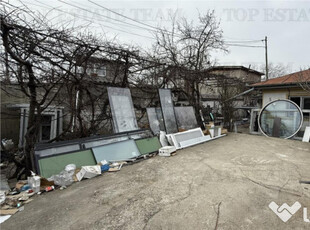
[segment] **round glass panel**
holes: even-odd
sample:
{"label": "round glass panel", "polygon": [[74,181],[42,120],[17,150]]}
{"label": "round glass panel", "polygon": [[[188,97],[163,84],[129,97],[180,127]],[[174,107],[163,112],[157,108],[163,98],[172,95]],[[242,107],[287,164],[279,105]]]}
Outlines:
{"label": "round glass panel", "polygon": [[259,127],[263,134],[270,137],[278,137],[287,139],[292,137],[298,132],[301,127],[303,118],[302,112],[298,106],[298,105],[293,102],[289,100],[277,100],[269,103],[261,110],[259,117]]}

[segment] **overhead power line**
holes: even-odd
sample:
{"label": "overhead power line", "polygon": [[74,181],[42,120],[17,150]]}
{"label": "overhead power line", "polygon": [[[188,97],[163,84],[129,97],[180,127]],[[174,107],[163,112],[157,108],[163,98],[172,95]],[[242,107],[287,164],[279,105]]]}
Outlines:
{"label": "overhead power line", "polygon": [[90,2],[97,6],[106,10],[122,17],[128,19],[132,21],[140,24],[151,28],[157,30],[159,29],[156,27],[134,19],[122,14],[112,10],[97,3],[93,1],[89,0],[87,1]]}
{"label": "overhead power line", "polygon": [[85,20],[91,23],[100,25],[101,26],[114,30],[126,33],[133,35],[150,39],[156,39],[152,37],[139,34],[129,31],[128,31],[113,27],[103,24],[96,22],[95,21],[90,19],[86,16],[77,15],[73,13],[68,12],[55,7],[49,5],[45,3],[43,3],[37,0],[34,0],[37,2],[43,5],[37,5],[32,3],[28,3],[27,1],[27,4],[33,5],[45,8],[49,8],[49,9],[58,11],[63,13],[68,14],[72,16],[80,19]]}
{"label": "overhead power line", "polygon": [[[91,0],[87,0],[91,3],[117,15],[132,21],[136,23],[138,23],[144,26],[150,27],[150,29],[124,21],[100,14],[96,12],[93,12],[77,5],[66,2],[63,0],[58,0],[58,1],[70,6],[74,7],[93,14],[97,15],[101,17],[107,18],[111,20],[119,22],[118,25],[121,25],[126,24],[133,27],[155,33],[159,31],[159,28],[139,21],[119,13],[101,5]],[[53,9],[73,16],[87,21],[91,23],[97,24],[111,29],[133,35],[147,38],[156,40],[156,38],[143,35],[132,32],[133,31],[124,30],[116,28],[99,23],[84,16],[78,15],[68,12],[62,10],[51,6],[41,2],[37,0],[34,1],[39,2],[39,3],[44,5],[40,7],[46,7],[46,5],[50,7],[50,9]],[[259,47],[261,46],[245,45],[246,44],[251,43],[255,43],[265,41],[263,40],[249,40],[231,41],[225,40],[227,41],[224,41],[226,45],[230,46],[249,47]],[[160,31],[166,34],[172,34],[172,33],[172,32],[166,30],[162,30]],[[176,33],[173,33],[174,35],[179,37],[183,36]],[[114,22],[109,22],[109,23],[113,24],[117,24]],[[124,24],[119,24],[122,23]],[[237,44],[232,44],[235,43]]]}
{"label": "overhead power line", "polygon": [[[165,34],[172,35],[181,38],[183,38],[183,35],[173,32],[171,32],[163,28],[160,28],[153,26],[147,24],[131,18],[124,15],[116,12],[109,9],[110,11],[111,12],[123,17],[124,18],[129,19],[137,23],[147,26],[152,28],[147,28],[134,24],[114,18],[94,12],[91,11],[82,7],[66,2],[63,0],[58,0],[58,1],[70,6],[83,10],[87,12],[92,13],[99,16],[122,23],[128,25],[134,26],[140,29],[149,31],[150,32],[156,33],[159,31],[160,31]],[[101,6],[103,5],[97,4],[99,6],[105,8],[103,9],[108,9],[108,8]],[[79,5],[81,5],[80,3]]]}
{"label": "overhead power line", "polygon": [[66,2],[62,0],[58,0],[58,1],[70,6],[75,7],[73,8],[77,8],[86,12],[88,12],[99,16],[102,17],[115,21],[125,24],[133,26],[139,28],[146,30],[148,30],[154,32],[154,30],[139,26],[140,25],[137,25],[130,23],[114,18],[94,12],[85,8],[81,7],[77,5]]}
{"label": "overhead power line", "polygon": [[227,46],[231,46],[242,47],[257,48],[265,48],[265,46],[261,46],[249,45],[235,44],[226,43]]}
{"label": "overhead power line", "polygon": [[156,39],[153,37],[147,36],[139,34],[124,30],[113,27],[103,24],[96,22],[93,20],[91,20],[85,16],[77,15],[73,13],[68,12],[55,7],[49,5],[45,3],[43,3],[37,0],[34,0],[37,2],[43,5],[33,4],[35,3],[24,2],[30,5],[41,7],[46,9],[55,10],[61,12],[65,14],[68,14],[72,16],[89,22],[93,24],[96,24],[102,27],[110,28],[110,29],[126,33],[133,35],[150,39]]}
{"label": "overhead power line", "polygon": [[[87,0],[90,2],[100,7],[118,15],[135,22],[152,28],[153,29],[149,29],[136,25],[116,19],[97,13],[76,5],[68,3],[62,0],[57,0],[63,3],[79,9],[81,9],[87,12],[93,13],[100,16],[100,17],[104,17],[113,20],[141,29],[154,32],[158,32],[158,28],[139,21],[131,18],[107,8],[90,0]],[[156,40],[156,38],[143,35],[120,29],[109,26],[96,22],[93,21],[95,20],[91,20],[85,16],[77,15],[73,13],[68,12],[41,2],[37,0],[34,0],[37,2],[43,5],[40,6],[32,3],[27,3],[29,4],[37,6],[47,8],[48,6],[50,10],[56,10],[73,16],[87,21],[91,23],[97,24],[103,27],[105,27],[118,31],[122,32],[141,37],[143,37]],[[250,45],[246,45],[250,43],[255,43],[265,41],[263,40],[250,40],[234,41],[230,41],[226,40],[224,44],[228,46],[242,47],[253,48],[262,48],[266,46]],[[115,21],[114,23],[110,22],[110,23],[115,24]],[[178,34],[173,34],[176,35]]]}

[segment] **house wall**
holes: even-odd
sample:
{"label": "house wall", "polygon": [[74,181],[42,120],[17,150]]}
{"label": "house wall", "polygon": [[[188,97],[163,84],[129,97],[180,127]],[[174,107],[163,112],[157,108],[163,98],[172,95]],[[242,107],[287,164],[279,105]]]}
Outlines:
{"label": "house wall", "polygon": [[[281,99],[288,99],[291,97],[310,97],[310,93],[309,92],[297,87],[295,88],[273,89],[266,89],[262,90],[263,102],[263,107],[268,103],[271,101]],[[297,137],[301,138],[303,135],[306,127],[310,125],[310,114],[307,110],[303,110],[303,122],[302,126],[300,130],[295,137]]]}
{"label": "house wall", "polygon": [[242,81],[242,82],[251,84],[256,83],[261,81],[261,75],[255,73],[242,69],[224,69],[222,70],[213,70],[209,73],[216,75],[224,75],[228,77],[236,78]]}
{"label": "house wall", "polygon": [[[237,79],[241,81],[235,85],[229,85],[230,93],[232,97],[244,91],[248,85],[262,81],[261,80],[261,75],[254,72],[254,73],[241,68],[239,69],[219,69],[211,70],[209,74],[216,75],[220,76],[218,77],[224,76],[228,78]],[[209,105],[212,109],[214,113],[221,113],[220,98],[221,87],[219,85],[217,79],[213,77],[213,79],[207,81],[205,85],[200,85],[200,91],[202,95],[203,105],[205,106]],[[254,98],[252,93],[248,93],[248,94],[238,97],[238,100],[235,100],[234,103],[236,107],[251,106],[253,107],[258,106],[258,101]],[[245,117],[244,111],[240,110],[235,114],[239,117]]]}
{"label": "house wall", "polygon": [[275,89],[268,89],[262,90],[263,98],[263,106],[264,106],[271,101],[279,99],[289,99],[290,97],[297,96],[310,96],[308,92],[300,88],[296,88]]}

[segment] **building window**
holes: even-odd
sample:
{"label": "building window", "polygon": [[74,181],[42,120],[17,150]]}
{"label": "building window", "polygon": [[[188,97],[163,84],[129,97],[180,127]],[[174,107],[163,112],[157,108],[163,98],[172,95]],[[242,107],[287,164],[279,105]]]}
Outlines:
{"label": "building window", "polygon": [[91,65],[87,68],[86,73],[92,76],[99,77],[105,77],[106,75],[106,66],[105,66],[101,64],[93,64]]}
{"label": "building window", "polygon": [[310,109],[310,97],[306,98],[302,98],[304,99],[303,102],[303,109],[308,109],[306,110]]}
{"label": "building window", "polygon": [[294,102],[300,107],[301,107],[301,103],[299,102],[301,102],[301,98],[299,97],[291,97],[290,100]]}
{"label": "building window", "polygon": [[99,77],[105,77],[106,75],[106,67],[104,66],[97,66],[96,68],[96,72]]}
{"label": "building window", "polygon": [[310,125],[310,97],[290,97],[290,99],[298,105],[299,105],[303,113],[303,122],[302,126],[300,130],[297,134],[296,137],[301,139],[303,137],[304,133],[306,127]]}
{"label": "building window", "polygon": [[41,118],[40,136],[40,141],[49,141],[51,138],[51,128],[52,116],[48,115],[43,115]]}
{"label": "building window", "polygon": [[294,102],[303,110],[309,110],[310,108],[310,97],[290,97],[290,100]]}
{"label": "building window", "polygon": [[[54,138],[62,132],[63,124],[63,111],[62,113],[63,108],[61,107],[57,107],[50,106],[43,111],[41,115],[41,124],[40,124],[38,136],[37,141],[40,142],[45,142],[50,140]],[[20,108],[21,113],[20,116],[20,128],[19,143],[19,147],[23,147],[25,143],[25,135],[27,131],[29,112],[29,105],[25,104],[17,104],[10,107],[15,108]]]}

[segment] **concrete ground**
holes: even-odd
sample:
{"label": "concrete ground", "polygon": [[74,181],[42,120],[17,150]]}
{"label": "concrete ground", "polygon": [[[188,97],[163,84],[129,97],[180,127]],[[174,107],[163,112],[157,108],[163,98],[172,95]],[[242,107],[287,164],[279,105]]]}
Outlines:
{"label": "concrete ground", "polygon": [[310,180],[310,144],[297,141],[276,139],[242,134],[230,134],[223,138],[178,151],[176,156],[166,158],[157,156],[153,158],[131,165],[123,167],[121,171],[114,173],[106,173],[101,176],[74,184],[63,191],[59,190],[35,197],[35,200],[25,206],[25,210],[16,214],[0,226],[3,229],[133,229],[265,229],[310,229],[310,224],[303,221],[303,212],[302,208],[289,220],[285,224],[268,207],[269,203],[273,201],[280,205],[284,203],[291,205],[297,201],[304,207],[308,207],[308,216],[310,220],[310,185],[298,183],[300,179]]}

